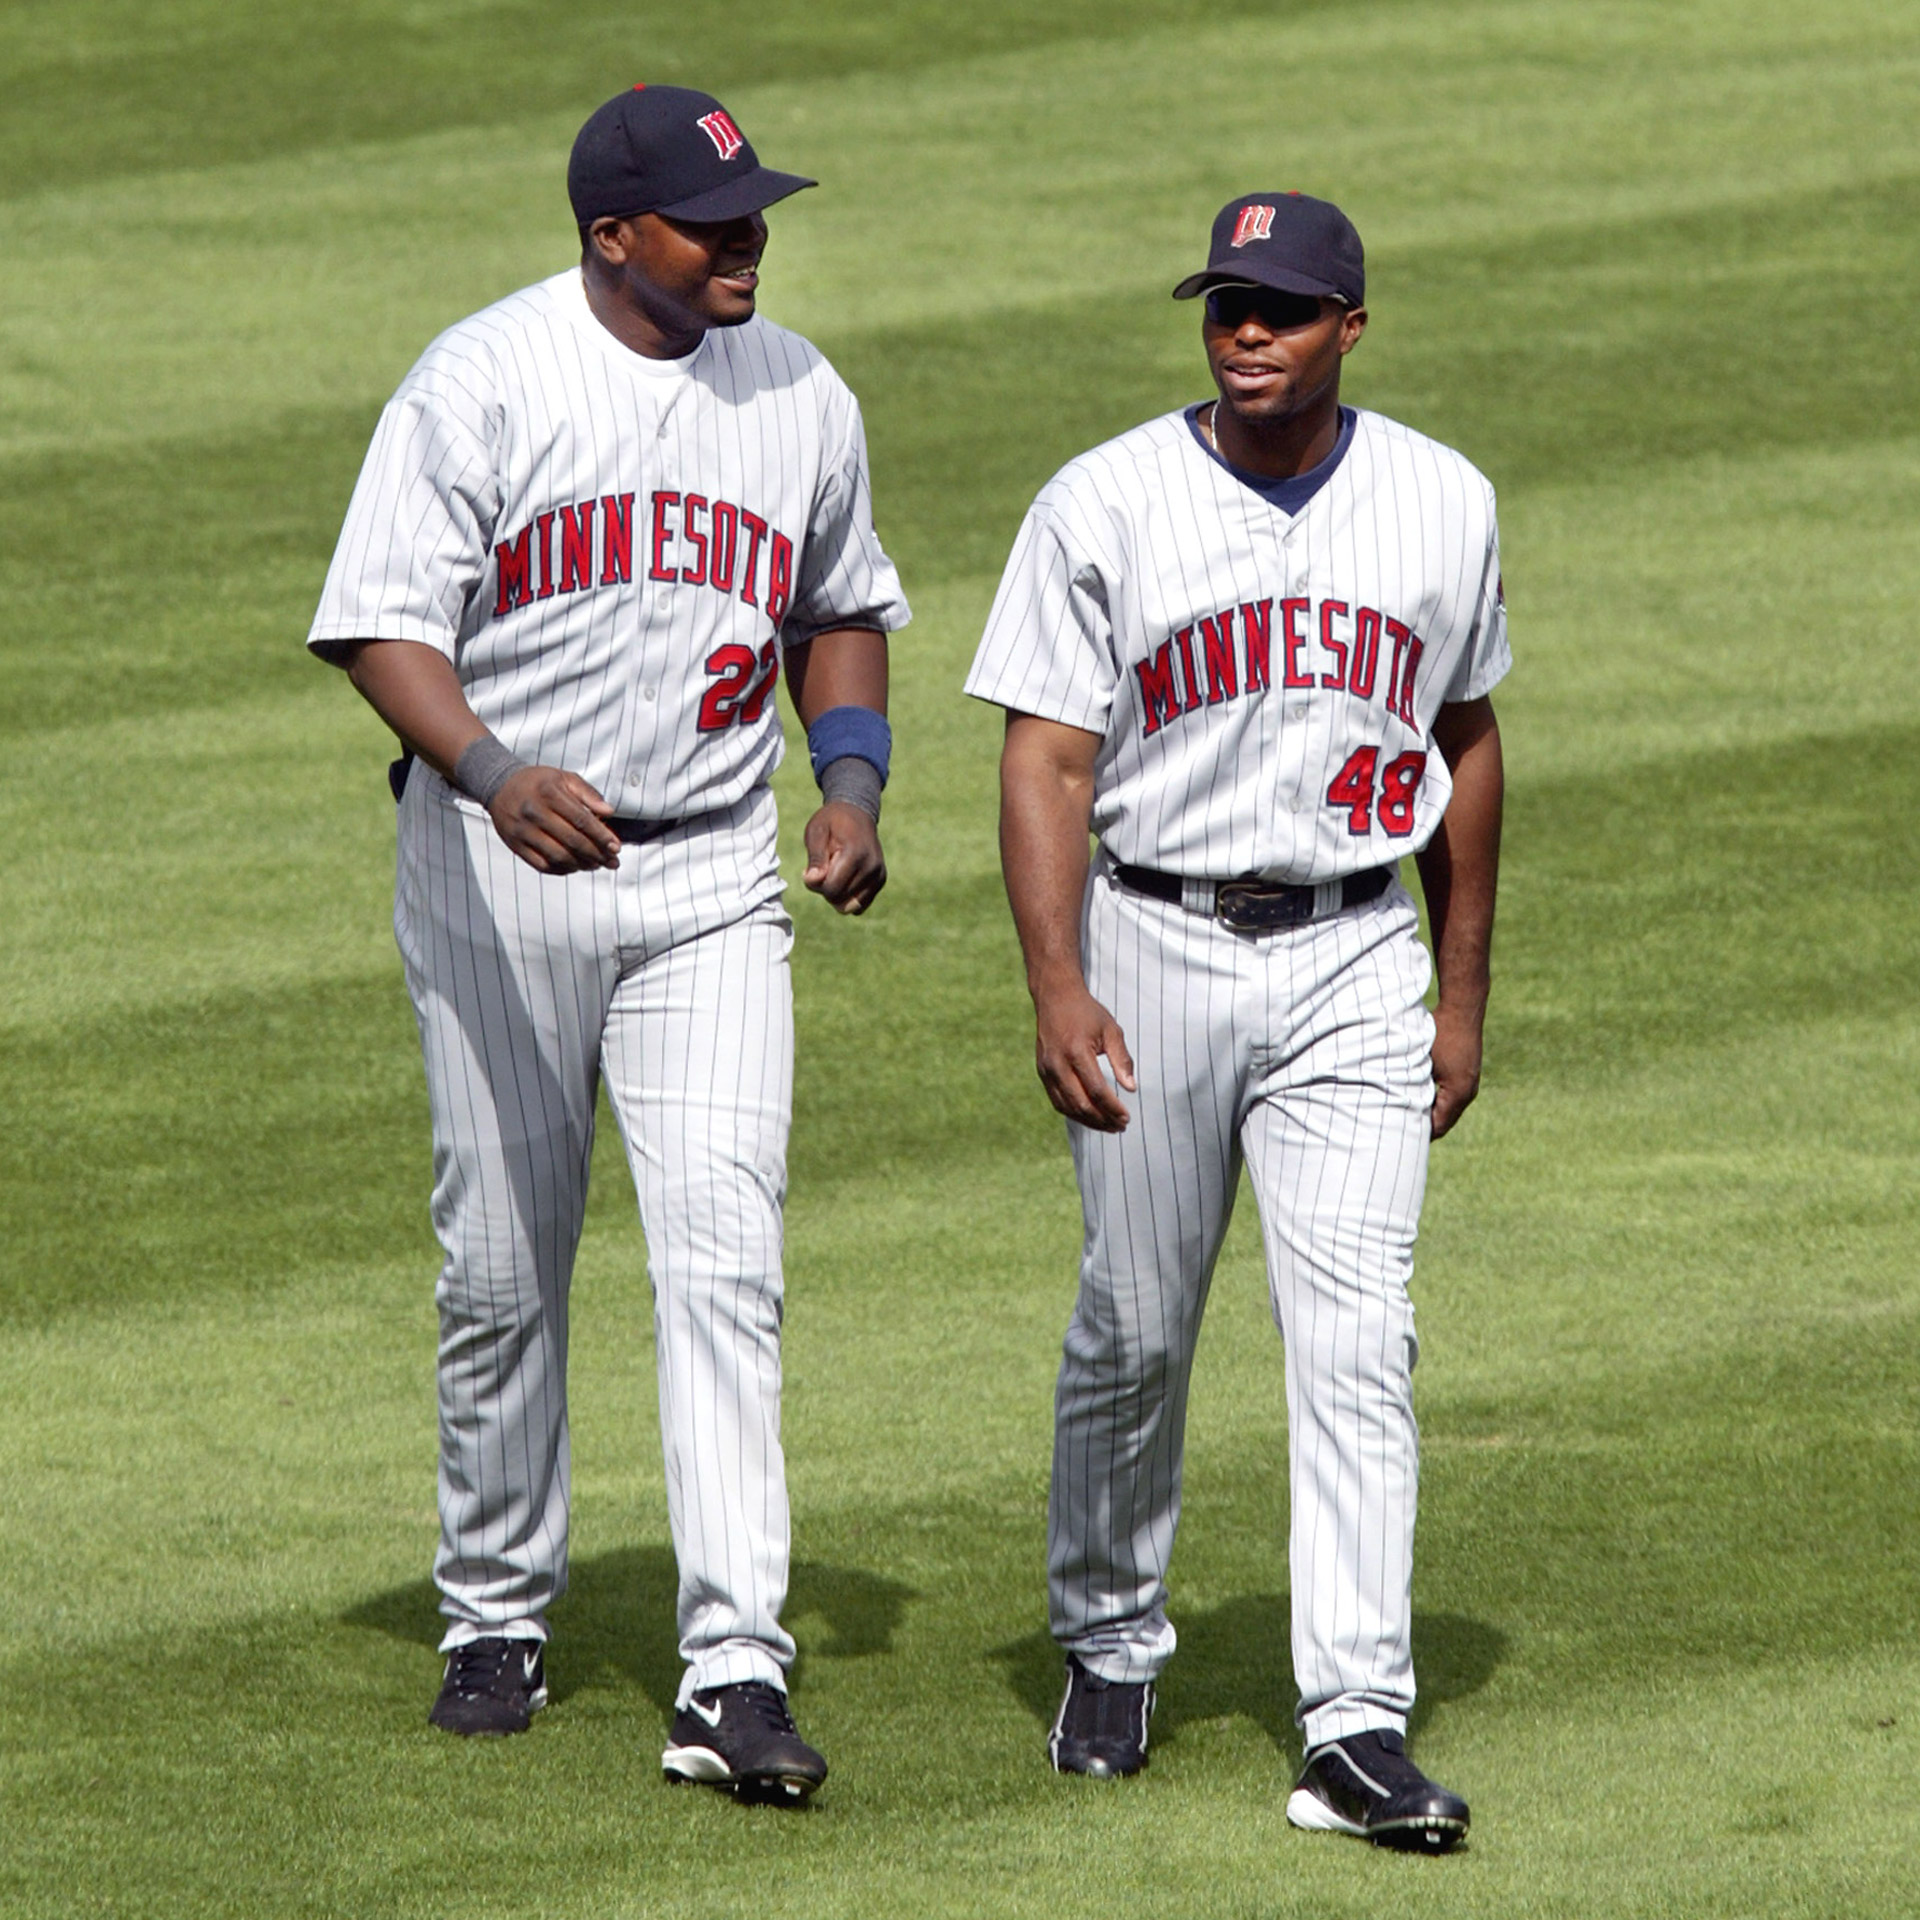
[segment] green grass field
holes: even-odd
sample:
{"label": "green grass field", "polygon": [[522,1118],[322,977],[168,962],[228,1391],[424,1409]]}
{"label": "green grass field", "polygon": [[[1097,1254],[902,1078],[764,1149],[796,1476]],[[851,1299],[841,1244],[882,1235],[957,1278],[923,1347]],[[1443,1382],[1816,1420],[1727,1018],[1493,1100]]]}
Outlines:
{"label": "green grass field", "polygon": [[[1150,0],[757,0],[754,6],[330,0],[258,14],[200,0],[13,0],[0,13],[0,836],[0,1912],[25,1915],[1346,1916],[1898,1916],[1920,1905],[1919,681],[1910,658],[1920,592],[1920,8],[1911,0],[1276,4]],[[895,649],[898,768],[886,821],[894,884],[864,924],[797,900],[800,1055],[790,1228],[787,1430],[796,1514],[796,1707],[835,1775],[805,1817],[664,1789],[657,1757],[677,1675],[642,1240],[610,1127],[575,1288],[576,1573],[556,1621],[555,1704],[526,1739],[469,1747],[434,1734],[432,1277],[425,1094],[388,924],[392,827],[378,723],[300,644],[376,410],[433,331],[571,257],[563,160],[585,111],[637,76],[720,89],[766,157],[825,183],[777,212],[763,307],[823,345],[866,404],[880,522],[920,616]],[[1119,1789],[1053,1778],[1041,1747],[1057,1684],[1041,1579],[1051,1380],[1079,1235],[1066,1147],[1031,1074],[1029,1018],[993,853],[995,718],[957,693],[1007,542],[1033,489],[1082,446],[1206,389],[1192,315],[1166,298],[1229,193],[1271,184],[1340,198],[1369,240],[1374,320],[1347,392],[1461,446],[1500,486],[1516,671],[1502,692],[1511,806],[1486,1092],[1436,1159],[1418,1280],[1425,1469],[1416,1585],[1419,1753],[1474,1804],[1471,1848],[1437,1863],[1290,1832],[1283,1403],[1250,1206],[1233,1229],[1198,1367],[1169,1669],[1150,1774]],[[790,841],[808,790],[798,762],[781,775]]]}

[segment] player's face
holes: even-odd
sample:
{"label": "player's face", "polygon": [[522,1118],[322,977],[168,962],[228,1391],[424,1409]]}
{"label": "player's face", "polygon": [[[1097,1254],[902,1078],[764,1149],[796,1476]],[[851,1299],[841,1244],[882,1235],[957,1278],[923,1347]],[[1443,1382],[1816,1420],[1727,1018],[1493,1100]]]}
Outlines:
{"label": "player's face", "polygon": [[592,238],[603,260],[616,276],[621,298],[668,340],[695,335],[709,328],[739,325],[754,315],[759,263],[769,235],[765,219],[757,212],[724,222],[689,222],[651,213],[595,223]]}
{"label": "player's face", "polygon": [[1225,405],[1247,422],[1279,422],[1292,419],[1337,391],[1341,361],[1365,330],[1366,309],[1349,308],[1329,297],[1290,294],[1267,289],[1226,287],[1208,294],[1202,332],[1215,381]]}

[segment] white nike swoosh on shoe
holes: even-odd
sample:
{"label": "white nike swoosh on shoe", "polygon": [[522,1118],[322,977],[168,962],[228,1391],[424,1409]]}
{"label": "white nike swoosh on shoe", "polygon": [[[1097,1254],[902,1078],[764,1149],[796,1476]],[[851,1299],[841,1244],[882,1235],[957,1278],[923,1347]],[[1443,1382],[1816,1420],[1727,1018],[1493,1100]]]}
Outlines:
{"label": "white nike swoosh on shoe", "polygon": [[717,1729],[722,1717],[722,1709],[717,1699],[710,1709],[702,1705],[696,1697],[690,1697],[687,1708],[710,1727]]}
{"label": "white nike swoosh on shoe", "polygon": [[523,1655],[523,1675],[529,1681],[534,1679],[539,1663],[539,1653],[535,1651]]}

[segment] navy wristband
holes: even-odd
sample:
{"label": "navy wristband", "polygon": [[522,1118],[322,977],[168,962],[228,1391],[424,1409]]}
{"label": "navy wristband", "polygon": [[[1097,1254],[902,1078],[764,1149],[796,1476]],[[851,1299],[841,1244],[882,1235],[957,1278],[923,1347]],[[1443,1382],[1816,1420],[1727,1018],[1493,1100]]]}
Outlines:
{"label": "navy wristband", "polygon": [[841,705],[824,712],[807,730],[810,757],[817,784],[831,763],[845,757],[859,757],[875,769],[883,788],[889,775],[891,732],[886,716],[861,705]]}

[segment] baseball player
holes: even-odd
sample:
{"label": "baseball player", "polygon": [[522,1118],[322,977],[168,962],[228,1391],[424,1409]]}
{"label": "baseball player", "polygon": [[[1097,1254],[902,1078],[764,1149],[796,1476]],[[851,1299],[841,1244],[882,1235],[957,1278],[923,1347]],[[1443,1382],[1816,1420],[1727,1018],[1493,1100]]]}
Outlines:
{"label": "baseball player", "polygon": [[340,665],[401,739],[396,930],[422,1040],[432,1110],[439,1276],[440,1585],[447,1661],[432,1723],[461,1735],[519,1732],[544,1702],[549,1609],[565,1588],[570,1464],[565,1391],[569,1281],[585,1203],[597,1088],[604,1080],[637,1186],[654,1295],[661,1419],[685,1672],[663,1765],[667,1775],[791,1803],[812,1793],[827,1765],[797,1734],[786,1703],[789,1519],[779,1427],[782,1223],[791,1086],[790,923],[782,907],[770,778],[782,754],[774,690],[783,670],[808,735],[823,802],[807,825],[805,883],[843,913],[863,912],[886,879],[876,825],[889,762],[886,635],[909,618],[897,576],[873,533],[862,418],[852,395],[811,345],[754,315],[767,206],[815,182],[768,169],[711,95],[640,86],[602,105],[579,131],[567,174],[583,260],[456,325],[431,345],[385,409],[353,497],[308,644]]}
{"label": "baseball player", "polygon": [[[1403,1747],[1411,1702],[1410,1577],[1418,1453],[1409,1381],[1417,1352],[1408,1286],[1429,1146],[1474,1098],[1479,1074],[1502,794],[1499,736],[1487,694],[1509,667],[1492,490],[1461,456],[1392,421],[1339,404],[1339,370],[1366,326],[1362,244],[1337,207],[1293,193],[1237,198],[1215,220],[1209,264],[1174,291],[1206,301],[1203,334],[1218,397],[1147,423],[1071,462],[1038,495],[1016,540],[967,687],[1007,710],[1001,831],[1005,875],[1037,1014],[1037,1068],[1069,1131],[1086,1220],[1079,1292],[1059,1372],[1049,1529],[1050,1625],[1066,1652],[1066,1691],[1048,1748],[1058,1770],[1120,1776],[1145,1765],[1155,1679],[1175,1649],[1165,1579],[1178,1519],[1186,1400],[1196,1336],[1243,1162],[1258,1197],[1275,1315],[1284,1338],[1291,1461],[1292,1641],[1306,1760],[1287,1808],[1293,1824],[1440,1852],[1466,1832],[1467,1804],[1420,1774]],[[1422,1002],[1432,973],[1396,863],[1412,852],[1420,864],[1439,968],[1437,1012]]]}

